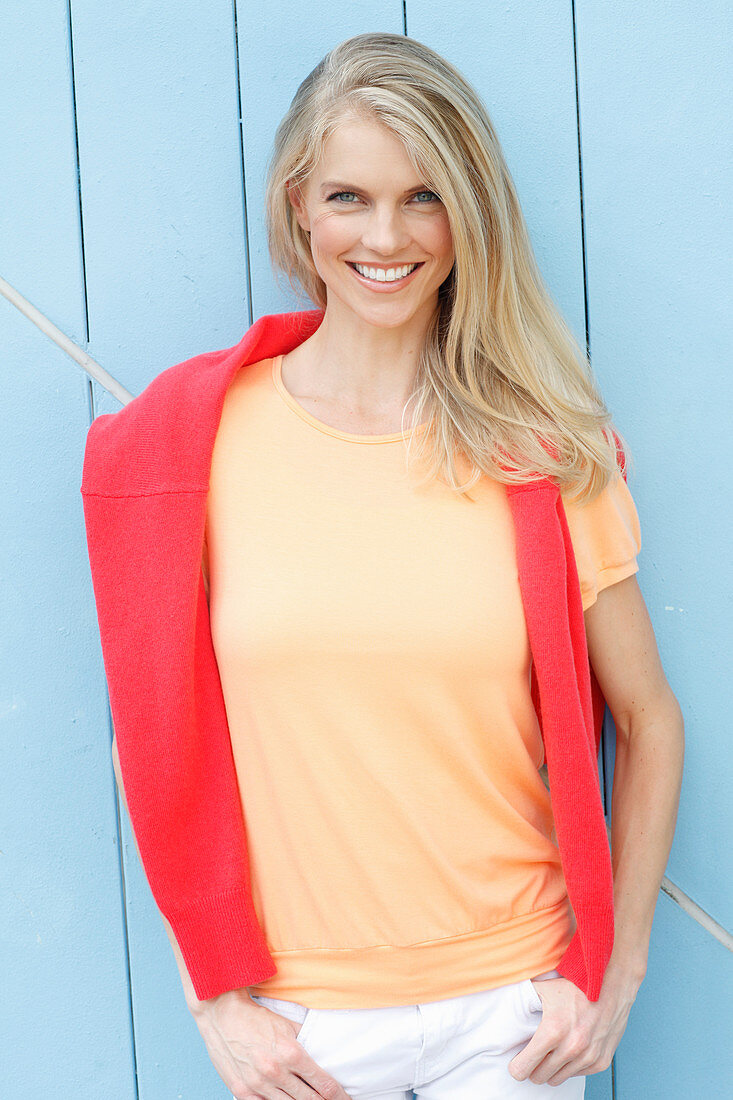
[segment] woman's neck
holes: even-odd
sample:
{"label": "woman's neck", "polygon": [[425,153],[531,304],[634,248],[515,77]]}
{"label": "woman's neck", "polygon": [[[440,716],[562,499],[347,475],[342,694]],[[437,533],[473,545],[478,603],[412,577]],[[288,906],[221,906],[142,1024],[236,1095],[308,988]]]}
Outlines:
{"label": "woman's neck", "polygon": [[369,323],[349,311],[329,308],[315,333],[283,358],[282,377],[287,389],[292,393],[337,405],[361,415],[382,418],[392,410],[399,415],[412,390],[430,318],[415,315],[404,326],[388,328]]}

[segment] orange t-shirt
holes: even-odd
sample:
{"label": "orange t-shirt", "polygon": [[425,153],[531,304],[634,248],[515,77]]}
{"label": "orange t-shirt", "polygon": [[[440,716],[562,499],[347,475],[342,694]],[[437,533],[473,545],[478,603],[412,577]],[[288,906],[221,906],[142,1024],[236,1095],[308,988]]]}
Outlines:
{"label": "orange t-shirt", "polygon": [[[517,574],[513,525],[505,488],[486,476],[473,488],[470,502],[439,481],[418,488],[407,468],[404,435],[358,436],[329,427],[300,406],[283,386],[280,355],[241,369],[227,392],[212,458],[206,532],[210,617],[246,827],[255,908],[278,971],[249,991],[322,1008],[378,1007],[444,999],[517,981],[556,967],[575,929],[553,830],[550,797],[541,774],[543,745],[528,686],[531,657]],[[639,520],[628,488],[621,477],[588,506],[565,504],[586,609],[600,590],[638,570]]]}

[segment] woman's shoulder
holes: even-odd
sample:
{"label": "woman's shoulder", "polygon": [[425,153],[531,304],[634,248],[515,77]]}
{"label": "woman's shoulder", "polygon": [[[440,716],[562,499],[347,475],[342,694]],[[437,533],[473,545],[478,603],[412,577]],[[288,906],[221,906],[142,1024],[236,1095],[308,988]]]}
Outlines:
{"label": "woman's shoulder", "polygon": [[599,494],[587,502],[580,502],[568,495],[561,494],[578,570],[584,611],[591,605],[602,589],[638,571],[637,557],[641,549],[641,530],[638,512],[630,488],[620,471]]}
{"label": "woman's shoulder", "polygon": [[137,395],[118,411],[97,416],[87,432],[81,489],[83,494],[128,495],[159,491],[172,487],[198,487],[205,472],[197,467],[203,462],[200,444],[202,433],[208,434],[209,423],[217,414],[223,375],[230,349],[200,354],[163,369]]}

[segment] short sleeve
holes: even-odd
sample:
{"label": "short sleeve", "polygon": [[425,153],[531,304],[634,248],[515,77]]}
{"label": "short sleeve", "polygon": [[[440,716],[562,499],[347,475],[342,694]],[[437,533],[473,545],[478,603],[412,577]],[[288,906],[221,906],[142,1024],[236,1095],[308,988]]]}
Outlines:
{"label": "short sleeve", "polygon": [[571,502],[562,496],[578,571],[584,612],[595,602],[599,591],[637,572],[639,567],[637,557],[641,549],[641,536],[639,518],[631,493],[623,477],[619,474],[594,500],[584,504]]}

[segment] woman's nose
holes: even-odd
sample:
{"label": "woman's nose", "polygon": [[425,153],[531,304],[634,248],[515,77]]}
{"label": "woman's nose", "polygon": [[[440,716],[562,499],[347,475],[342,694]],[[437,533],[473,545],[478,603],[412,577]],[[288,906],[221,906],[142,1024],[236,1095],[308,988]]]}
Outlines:
{"label": "woman's nose", "polygon": [[388,257],[397,253],[410,240],[401,211],[388,207],[381,207],[377,206],[370,213],[362,234],[362,240],[365,247],[370,249],[374,252]]}

